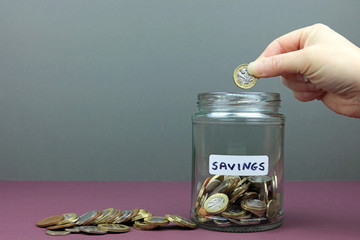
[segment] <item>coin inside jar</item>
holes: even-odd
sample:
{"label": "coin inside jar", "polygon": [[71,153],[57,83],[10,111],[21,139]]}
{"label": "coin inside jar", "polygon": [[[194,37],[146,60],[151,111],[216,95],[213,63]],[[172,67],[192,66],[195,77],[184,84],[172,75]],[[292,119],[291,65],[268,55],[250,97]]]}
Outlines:
{"label": "coin inside jar", "polygon": [[223,212],[227,208],[229,200],[227,194],[217,193],[207,199],[204,204],[205,211],[211,214],[217,214]]}
{"label": "coin inside jar", "polygon": [[271,177],[267,176],[251,176],[247,178],[247,179],[251,184],[252,187],[257,188],[259,189],[263,187],[264,183],[264,182],[268,185],[270,185],[272,180]]}
{"label": "coin inside jar", "polygon": [[260,217],[263,216],[266,210],[266,206],[264,202],[258,199],[248,199],[241,202],[241,207],[245,210],[250,212]]}

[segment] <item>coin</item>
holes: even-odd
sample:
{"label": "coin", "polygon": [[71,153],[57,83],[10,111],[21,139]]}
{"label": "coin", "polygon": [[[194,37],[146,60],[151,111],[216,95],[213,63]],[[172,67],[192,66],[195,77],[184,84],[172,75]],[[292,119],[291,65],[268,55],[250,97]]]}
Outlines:
{"label": "coin", "polygon": [[241,201],[249,199],[254,199],[258,198],[258,193],[256,192],[245,192],[239,199],[239,201]]}
{"label": "coin", "polygon": [[234,181],[235,180],[231,178],[227,178],[229,179],[226,179],[212,191],[209,195],[210,196],[211,196],[218,193],[224,193],[227,189],[233,185]]}
{"label": "coin", "polygon": [[208,184],[212,178],[213,177],[208,177],[208,179],[207,177],[203,183],[203,187],[207,187]]}
{"label": "coin", "polygon": [[56,224],[61,225],[69,223],[76,222],[79,218],[77,214],[75,213],[66,213],[68,214],[63,214],[64,218],[63,220]]}
{"label": "coin", "polygon": [[[124,222],[126,222],[130,220],[136,216],[137,216],[140,211],[140,209],[138,208],[134,208],[136,209],[132,209],[132,214],[127,218],[129,219],[125,219]],[[146,209],[145,211],[149,214]]]}
{"label": "coin", "polygon": [[259,189],[263,187],[264,182],[266,182],[266,184],[271,184],[271,179],[272,181],[271,177],[267,176],[251,176],[246,179],[251,183],[251,185],[252,187],[257,188]]}
{"label": "coin", "polygon": [[264,201],[266,205],[268,202],[268,188],[266,182],[263,182],[263,186],[260,190],[260,195],[259,193],[260,199],[260,200]]}
{"label": "coin", "polygon": [[231,195],[231,197],[230,202],[233,203],[241,196],[242,196],[243,193],[248,190],[250,183],[246,183],[248,184],[245,184],[241,186],[234,190],[234,191]]}
{"label": "coin", "polygon": [[241,202],[241,207],[245,210],[250,212],[258,216],[259,217],[263,216],[266,210],[266,204],[262,201],[258,199],[248,199]]}
{"label": "coin", "polygon": [[86,225],[91,222],[95,220],[99,215],[100,217],[101,212],[98,210],[94,210],[89,212],[88,212],[80,216],[78,222],[77,220],[77,225]]}
{"label": "coin", "polygon": [[203,196],[205,192],[205,188],[203,184],[200,190],[195,204],[195,208],[198,208],[200,204],[201,199]]}
{"label": "coin", "polygon": [[132,216],[133,212],[133,210],[129,209],[127,210],[123,210],[119,216],[115,219],[114,219],[112,223],[116,224],[124,222],[131,216]]}
{"label": "coin", "polygon": [[234,70],[233,77],[235,84],[239,87],[243,89],[248,89],[253,87],[256,83],[258,79],[254,76],[249,74],[247,70],[248,64],[241,64]]}
{"label": "coin", "polygon": [[232,222],[240,225],[253,225],[258,224],[264,219],[260,218],[250,218],[246,219],[228,219]]}
{"label": "coin", "polygon": [[208,215],[209,213],[205,210],[204,206],[203,206],[199,208],[197,212],[197,213],[200,217],[204,217]]}
{"label": "coin", "polygon": [[209,193],[213,191],[214,189],[220,185],[221,181],[220,181],[216,179],[214,180],[209,182],[206,187],[206,192]]}
{"label": "coin", "polygon": [[138,230],[152,230],[159,227],[158,225],[151,225],[147,224],[140,220],[136,221],[135,221],[133,225],[134,228]]}
{"label": "coin", "polygon": [[226,227],[231,225],[231,222],[228,220],[213,220],[215,224],[221,227]]}
{"label": "coin", "polygon": [[109,218],[105,220],[104,220],[106,224],[110,224],[111,223],[119,216],[120,216],[120,215],[122,211],[120,209],[116,209],[116,210],[111,217],[110,215]]}
{"label": "coin", "polygon": [[130,231],[130,227],[125,225],[119,224],[100,224],[99,223],[98,228],[101,230],[109,232],[120,232],[118,233],[128,232]]}
{"label": "coin", "polygon": [[165,217],[168,221],[174,223],[175,219],[174,216],[170,214],[166,214]]}
{"label": "coin", "polygon": [[101,215],[98,217],[92,222],[89,224],[93,224],[97,225],[100,224],[105,223],[106,220],[116,212],[116,209],[112,208],[109,208],[101,211]]}
{"label": "coin", "polygon": [[224,193],[227,194],[232,193],[236,187],[237,185],[240,181],[240,177],[238,176],[230,176],[230,177],[233,181],[231,185],[229,185],[227,189],[225,189]]}
{"label": "coin", "polygon": [[173,217],[175,221],[175,223],[176,223],[181,226],[191,228],[193,229],[197,227],[197,225],[191,221],[181,216],[177,215],[173,215]]}
{"label": "coin", "polygon": [[221,193],[218,193],[213,195],[206,200],[204,204],[205,211],[211,214],[217,214],[222,212],[227,208],[229,201],[228,196],[225,194]]}
{"label": "coin", "polygon": [[148,217],[150,217],[154,216],[145,209],[141,209],[139,210],[138,208],[137,215],[136,213],[135,217],[133,213],[132,215],[133,216],[131,220],[131,221],[135,222],[136,221],[141,220]]}
{"label": "coin", "polygon": [[246,215],[247,212],[239,207],[240,206],[231,206],[227,208],[227,210],[221,213],[222,216],[227,218],[231,218],[238,219]]}
{"label": "coin", "polygon": [[100,229],[96,226],[81,226],[80,229],[80,231],[85,233],[92,234],[105,234],[108,232]]}
{"label": "coin", "polygon": [[64,236],[70,234],[70,232],[65,231],[61,231],[57,230],[59,231],[50,230],[46,230],[46,234],[53,236]]}
{"label": "coin", "polygon": [[159,226],[166,225],[170,222],[164,217],[153,216],[151,217],[144,218],[144,223],[148,224],[149,225],[155,225]]}
{"label": "coin", "polygon": [[266,213],[266,217],[270,219],[271,219],[277,216],[279,211],[279,206],[278,201],[274,200],[270,200],[267,205]]}
{"label": "coin", "polygon": [[80,229],[80,227],[76,226],[69,228],[65,228],[65,231],[72,233],[77,233],[81,232]]}
{"label": "coin", "polygon": [[47,227],[53,225],[55,225],[63,220],[64,220],[64,216],[62,215],[57,215],[49,217],[43,219],[39,221],[38,221],[36,225],[39,227]]}
{"label": "coin", "polygon": [[48,230],[65,229],[64,228],[72,227],[76,225],[76,223],[69,223],[61,225],[56,225],[47,227]]}

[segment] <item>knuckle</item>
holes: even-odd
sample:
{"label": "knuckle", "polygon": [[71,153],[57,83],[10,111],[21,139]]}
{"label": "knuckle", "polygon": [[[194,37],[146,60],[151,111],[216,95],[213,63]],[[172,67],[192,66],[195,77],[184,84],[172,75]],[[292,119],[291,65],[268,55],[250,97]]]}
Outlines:
{"label": "knuckle", "polygon": [[272,69],[276,69],[278,71],[282,70],[281,69],[281,63],[282,63],[281,59],[281,55],[276,55],[272,57],[270,63]]}

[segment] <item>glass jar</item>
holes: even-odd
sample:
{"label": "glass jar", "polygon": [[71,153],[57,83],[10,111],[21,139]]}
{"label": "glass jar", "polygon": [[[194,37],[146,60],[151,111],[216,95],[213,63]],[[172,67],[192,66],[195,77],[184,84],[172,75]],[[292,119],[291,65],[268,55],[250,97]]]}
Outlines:
{"label": "glass jar", "polygon": [[280,94],[276,93],[254,92],[241,92],[237,93],[223,92],[198,93],[198,112],[192,116],[193,130],[193,153],[192,157],[193,167],[191,207],[191,218],[199,227],[211,230],[234,232],[252,232],[269,230],[280,226],[283,220],[283,152],[284,116],[278,112],[280,105]]}

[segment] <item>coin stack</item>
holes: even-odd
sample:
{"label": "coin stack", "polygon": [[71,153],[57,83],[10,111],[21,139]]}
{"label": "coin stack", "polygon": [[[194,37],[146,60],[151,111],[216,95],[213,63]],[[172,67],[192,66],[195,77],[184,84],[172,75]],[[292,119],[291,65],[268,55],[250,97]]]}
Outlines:
{"label": "coin stack", "polygon": [[206,178],[201,187],[195,204],[195,217],[192,219],[199,224],[213,225],[223,227],[245,225],[264,224],[274,222],[281,214],[280,204],[281,196],[278,190],[278,183],[276,173],[271,177],[267,176],[251,176],[247,177],[220,175]]}
{"label": "coin stack", "polygon": [[113,208],[109,208],[101,211],[95,210],[87,212],[80,216],[75,213],[67,213],[48,217],[37,222],[37,227],[47,227],[46,234],[56,236],[60,236],[67,235],[71,233],[101,234],[105,234],[109,232],[116,233],[124,233],[130,231],[130,226],[138,230],[152,230],[168,224],[171,222],[181,227],[192,229],[196,228],[196,224],[189,220],[178,215],[172,215],[168,214],[164,217],[156,216],[144,209],[137,209],[122,210]]}

